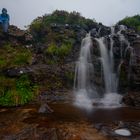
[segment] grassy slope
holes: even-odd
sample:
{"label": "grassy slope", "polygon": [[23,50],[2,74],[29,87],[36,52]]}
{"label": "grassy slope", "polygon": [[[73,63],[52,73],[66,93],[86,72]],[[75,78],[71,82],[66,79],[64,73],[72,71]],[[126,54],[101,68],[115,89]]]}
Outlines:
{"label": "grassy slope", "polygon": [[120,24],[127,25],[125,26],[131,27],[135,29],[140,32],[140,15],[134,15],[136,16],[128,17],[127,17],[118,22]]}

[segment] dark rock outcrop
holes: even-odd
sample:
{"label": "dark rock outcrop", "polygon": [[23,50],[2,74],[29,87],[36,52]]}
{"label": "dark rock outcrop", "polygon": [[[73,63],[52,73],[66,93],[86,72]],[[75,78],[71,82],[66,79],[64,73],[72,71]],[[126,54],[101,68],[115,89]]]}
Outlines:
{"label": "dark rock outcrop", "polygon": [[140,107],[140,93],[138,92],[131,92],[127,94],[123,97],[123,101],[126,105],[136,107]]}

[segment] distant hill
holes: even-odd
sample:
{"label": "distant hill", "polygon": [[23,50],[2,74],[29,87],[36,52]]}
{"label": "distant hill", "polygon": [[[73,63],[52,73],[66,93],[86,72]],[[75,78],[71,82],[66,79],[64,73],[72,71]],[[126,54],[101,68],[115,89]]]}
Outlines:
{"label": "distant hill", "polygon": [[137,31],[140,31],[140,15],[136,15],[131,17],[126,17],[118,22],[118,24],[122,24],[127,26],[131,28],[133,28]]}
{"label": "distant hill", "polygon": [[39,17],[34,20],[33,21],[29,27],[30,30],[33,35],[33,36],[38,37],[42,37],[47,34],[46,33],[50,32],[50,28],[53,27],[58,27],[58,26],[60,27],[65,26],[67,28],[73,27],[77,27],[82,28],[88,31],[95,27],[97,24],[95,20],[89,19],[84,17],[80,15],[80,13],[75,11],[71,12],[69,12],[62,10],[56,10],[51,14],[45,14],[44,16],[40,17]]}

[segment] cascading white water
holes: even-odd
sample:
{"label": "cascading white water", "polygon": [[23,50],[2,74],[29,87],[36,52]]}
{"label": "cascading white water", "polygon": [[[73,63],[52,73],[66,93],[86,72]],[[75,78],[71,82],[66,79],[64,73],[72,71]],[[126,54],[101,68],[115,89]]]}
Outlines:
{"label": "cascading white water", "polygon": [[117,92],[117,87],[118,81],[117,74],[114,70],[114,53],[113,52],[114,42],[113,38],[115,34],[115,28],[113,27],[111,27],[111,35],[109,36],[110,38],[110,48],[109,55],[110,59],[111,71],[111,77],[112,87],[111,85],[112,89],[112,92]]}
{"label": "cascading white water", "polygon": [[[129,44],[128,47],[125,49],[125,57],[127,57],[127,53],[129,52],[129,67],[128,67],[128,80],[130,80],[130,75],[131,75],[131,67],[132,67],[132,65],[134,65],[136,62],[135,62],[135,55],[134,54],[136,54],[134,53],[134,49]],[[129,43],[130,44],[130,43]]]}
{"label": "cascading white water", "polygon": [[119,31],[117,33],[119,37],[120,43],[120,49],[121,61],[123,57],[123,43],[127,41],[126,40],[124,36],[121,32],[127,29],[126,28],[124,25],[119,25]]}
{"label": "cascading white water", "polygon": [[[99,99],[93,84],[94,74],[94,70],[91,58],[91,47],[93,46],[91,38],[89,33],[82,41],[81,46],[81,48],[80,55],[77,64],[76,62],[75,77],[74,85],[75,97],[75,104],[83,108],[92,108],[93,104],[100,105],[98,106],[102,105],[106,107],[116,107],[120,106],[120,102],[122,97],[121,95],[117,94],[117,81],[118,83],[117,74],[117,70],[115,73],[114,66],[114,55],[113,50],[114,44],[114,40],[113,38],[115,34],[115,31],[113,27],[111,29],[111,34],[108,36],[110,40],[110,49],[108,49],[108,47],[105,43],[105,37],[98,38],[94,39],[98,42],[100,50],[101,56],[100,60],[102,64],[102,68],[103,74],[102,78],[104,82],[105,88],[105,90],[104,97]],[[130,49],[130,45],[128,41],[129,40],[126,40],[124,35],[121,32],[126,29],[125,28],[124,26],[120,26],[120,30],[116,33],[119,37],[121,43],[120,44],[121,62],[123,62],[123,53],[125,53],[125,48],[122,47],[129,46],[126,50],[127,53],[127,49]],[[93,94],[94,95],[94,99],[91,98],[91,94],[93,98]],[[126,44],[124,46],[123,42],[124,43]]]}
{"label": "cascading white water", "polygon": [[[110,52],[108,52],[108,50],[104,42],[104,38],[103,37],[95,40],[99,43],[99,46],[101,54],[103,69],[104,76],[105,88],[105,92],[107,93],[111,93],[116,92],[116,80],[117,82],[115,74],[113,73],[113,69],[114,65],[113,67],[114,64],[113,59],[114,61],[113,57],[113,53],[112,50],[114,49],[110,49]],[[113,48],[113,46],[111,47]]]}
{"label": "cascading white water", "polygon": [[91,58],[91,52],[92,42],[90,34],[86,34],[88,35],[82,40],[81,47],[81,49],[79,59],[77,63],[76,64],[75,75],[74,88],[76,97],[75,100],[75,104],[83,107],[88,108],[92,107],[92,103],[90,98],[91,94],[92,96],[96,95],[96,92],[94,90],[94,86],[92,81],[93,81],[94,70]]}
{"label": "cascading white water", "polygon": [[118,78],[117,80],[117,75],[114,71],[114,55],[113,50],[114,42],[113,37],[114,33],[114,29],[112,26],[111,31],[111,35],[109,36],[110,38],[110,49],[108,52],[108,48],[105,43],[105,39],[104,37],[98,38],[96,38],[97,43],[98,42],[100,50],[102,63],[103,68],[104,82],[105,88],[105,92],[104,96],[99,102],[104,105],[107,106],[120,106],[120,104],[121,96],[117,94],[117,84]]}
{"label": "cascading white water", "polygon": [[103,69],[104,76],[105,88],[106,93],[110,93],[111,91],[111,77],[110,72],[111,74],[111,69],[109,63],[109,59],[107,49],[104,43],[104,38],[103,37],[95,40],[99,43],[99,45],[101,54]]}
{"label": "cascading white water", "polygon": [[[124,31],[128,28],[126,26],[122,25],[119,26],[119,31],[117,33],[119,37],[120,43],[121,47],[120,45],[121,60],[120,64],[121,65],[123,61],[123,56],[124,58],[127,57],[127,54],[128,50],[130,55],[129,56],[129,60],[128,75],[128,79],[130,79],[131,72],[131,68],[132,64],[136,63],[135,62],[134,51],[132,47],[131,48],[130,43],[125,37],[122,33],[122,31]],[[126,47],[124,48],[123,49],[123,44],[124,42]],[[123,53],[124,55],[125,56],[122,55]],[[120,66],[118,68],[120,69]],[[120,72],[120,70],[118,71]]]}
{"label": "cascading white water", "polygon": [[92,85],[91,87],[92,84],[91,82],[92,78],[91,76],[92,76],[94,71],[93,66],[91,59],[90,49],[92,45],[92,43],[90,35],[88,34],[82,41],[80,55],[79,59],[76,65],[75,77],[75,81],[74,88],[77,90],[84,89],[88,91],[92,89]]}
{"label": "cascading white water", "polygon": [[113,73],[114,67],[114,56],[113,49],[114,43],[113,36],[115,32],[114,29],[114,27],[111,27],[111,31],[110,40],[110,49],[109,54],[110,52],[109,56],[110,55],[111,66],[111,70]]}

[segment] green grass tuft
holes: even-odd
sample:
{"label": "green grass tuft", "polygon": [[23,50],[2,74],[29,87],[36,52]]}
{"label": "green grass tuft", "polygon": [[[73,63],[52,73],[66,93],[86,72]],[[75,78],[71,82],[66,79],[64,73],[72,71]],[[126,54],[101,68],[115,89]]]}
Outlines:
{"label": "green grass tuft", "polygon": [[24,66],[31,63],[32,59],[32,54],[30,50],[21,46],[15,47],[13,47],[9,44],[8,44],[4,45],[4,46],[0,48],[0,69],[8,68],[13,67],[17,67]]}
{"label": "green grass tuft", "polygon": [[38,91],[38,87],[34,85],[32,85],[30,80],[29,79],[27,75],[23,75],[21,76],[17,79],[13,78],[9,78],[2,76],[0,78],[0,85],[1,83],[0,90],[0,105],[5,106],[13,106],[22,105],[27,103],[33,99],[36,95]]}

